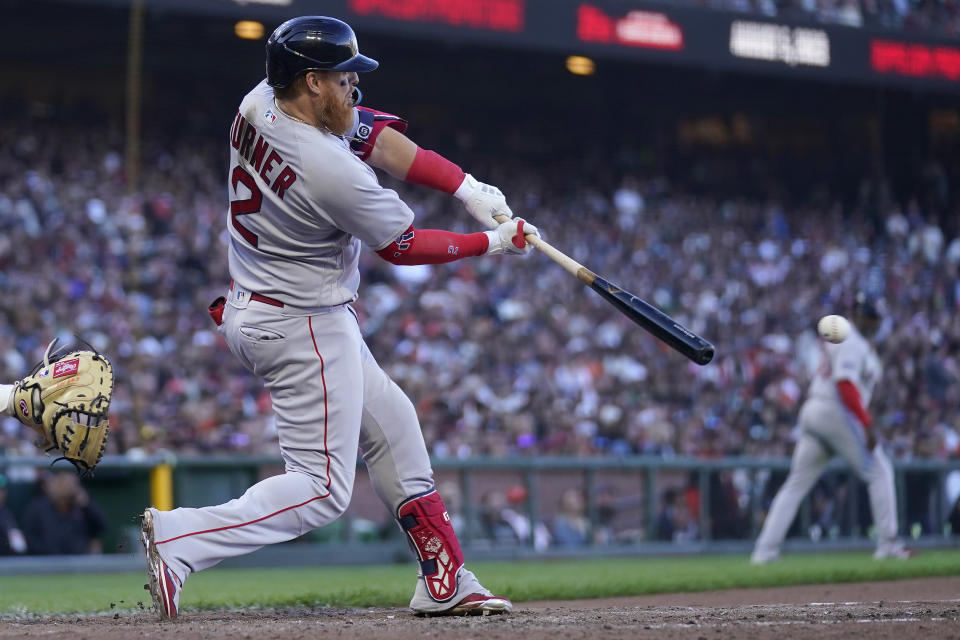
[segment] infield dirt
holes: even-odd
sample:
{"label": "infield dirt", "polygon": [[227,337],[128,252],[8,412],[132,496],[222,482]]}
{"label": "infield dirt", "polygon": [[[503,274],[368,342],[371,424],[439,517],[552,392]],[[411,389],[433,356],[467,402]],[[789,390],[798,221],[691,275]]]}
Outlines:
{"label": "infield dirt", "polygon": [[692,640],[743,638],[754,640],[869,638],[873,640],[927,638],[948,638],[960,640],[960,576],[888,582],[815,585],[764,589],[746,589],[605,599],[517,603],[512,616],[422,619],[413,616],[405,609],[307,609],[301,608],[239,611],[186,612],[175,622],[159,623],[151,611],[86,617],[27,618],[0,622],[0,638],[68,638],[72,640],[115,640],[137,638],[191,640],[288,638],[298,640],[333,638],[345,640],[382,637],[397,640],[456,638],[559,640],[578,638],[645,638]]}

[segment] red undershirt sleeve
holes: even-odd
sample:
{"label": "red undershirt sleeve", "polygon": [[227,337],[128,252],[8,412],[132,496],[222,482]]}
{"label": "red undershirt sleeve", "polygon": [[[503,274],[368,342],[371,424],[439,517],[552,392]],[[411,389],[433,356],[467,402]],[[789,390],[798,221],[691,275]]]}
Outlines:
{"label": "red undershirt sleeve", "polygon": [[869,428],[872,422],[871,418],[863,406],[861,400],[860,395],[855,385],[850,380],[841,380],[836,383],[838,392],[844,404],[851,412],[855,414],[865,428]]}
{"label": "red undershirt sleeve", "polygon": [[456,191],[463,181],[466,175],[462,169],[457,165],[435,152],[418,147],[413,161],[404,179],[408,182],[452,194]]}
{"label": "red undershirt sleeve", "polygon": [[401,236],[376,253],[389,262],[399,265],[411,265],[447,263],[464,258],[482,255],[486,253],[489,243],[487,236],[482,232],[467,234],[460,234],[448,231],[429,229],[416,229],[411,225]]}

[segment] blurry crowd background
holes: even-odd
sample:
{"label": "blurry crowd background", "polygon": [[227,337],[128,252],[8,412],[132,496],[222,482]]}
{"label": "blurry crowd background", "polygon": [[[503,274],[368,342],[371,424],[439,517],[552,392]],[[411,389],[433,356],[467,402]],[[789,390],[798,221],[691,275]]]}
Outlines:
{"label": "blurry crowd background", "polygon": [[[446,39],[403,38],[364,30],[361,48],[383,65],[362,80],[366,104],[410,119],[410,136],[503,190],[515,212],[534,222],[552,245],[667,312],[717,345],[717,358],[705,368],[693,365],[631,323],[544,256],[478,258],[439,266],[393,267],[366,250],[357,312],[371,351],[416,404],[429,450],[437,459],[488,456],[788,456],[792,450],[797,412],[821,354],[814,323],[824,313],[847,313],[857,290],[878,298],[886,317],[876,343],[886,368],[870,409],[886,447],[899,460],[960,458],[960,105],[951,89],[824,83],[793,76],[735,74],[597,56],[596,75],[571,76],[557,52],[501,48]],[[228,351],[205,310],[226,288],[227,135],[235,107],[263,72],[263,42],[235,39],[232,19],[149,11],[145,33],[139,184],[133,189],[125,166],[126,7],[15,0],[17,20],[0,41],[0,382],[11,382],[30,370],[54,336],[67,343],[77,335],[113,357],[117,378],[107,453],[137,458],[152,454],[278,453],[269,397]],[[783,473],[739,469],[705,474],[668,471],[658,478],[653,527],[636,476],[601,480],[592,493],[572,475],[541,490],[532,522],[525,488],[506,478],[486,478],[467,496],[448,478],[441,488],[453,518],[472,522],[471,541],[520,542],[539,548],[649,539],[747,538],[756,530]],[[17,474],[11,473],[11,502],[0,474],[0,554],[63,550],[56,539],[28,550],[30,532],[57,517],[90,552],[107,546],[139,506],[101,504],[111,527],[81,486],[54,473]],[[677,0],[682,3],[775,18],[789,24],[833,23],[950,37],[960,36],[960,2],[953,0]],[[905,532],[960,531],[960,476],[905,473]],[[870,523],[862,484],[828,473],[812,493],[808,536],[862,535]],[[385,179],[417,213],[417,227],[479,231],[454,197]],[[11,418],[0,420],[0,456],[37,456],[33,433]],[[97,47],[75,47],[75,24],[99,24]],[[376,536],[398,535],[376,502]],[[331,526],[310,535],[336,536]]]}
{"label": "blurry crowd background", "polygon": [[[825,312],[845,313],[858,289],[882,298],[887,317],[877,342],[886,370],[870,408],[896,457],[942,457],[958,453],[960,386],[960,238],[920,201],[951,203],[956,166],[931,161],[929,194],[878,213],[864,202],[841,203],[825,190],[794,201],[785,195],[726,197],[712,193],[709,179],[676,184],[662,174],[639,168],[629,147],[610,154],[599,146],[556,161],[544,154],[540,163],[462,151],[453,158],[480,178],[501,186],[516,212],[536,223],[550,242],[599,273],[654,303],[717,345],[717,358],[706,368],[693,365],[640,330],[543,256],[473,259],[442,266],[392,267],[367,250],[357,311],[371,350],[416,404],[430,450],[437,457],[491,455],[788,455],[797,410],[820,353],[812,326]],[[73,332],[113,357],[120,382],[112,407],[108,453],[245,451],[275,452],[269,397],[227,350],[204,309],[226,287],[225,146],[219,136],[146,139],[142,190],[126,194],[119,134],[55,119],[3,123],[0,136],[0,281],[6,320],[0,327],[0,377],[12,381],[31,368],[53,336],[69,341]],[[447,195],[391,182],[416,212],[418,227],[477,230],[457,201]],[[35,455],[31,435],[13,419],[4,421],[0,449],[11,455]],[[691,176],[731,170],[707,155],[690,166]],[[864,182],[862,200],[874,188]]]}

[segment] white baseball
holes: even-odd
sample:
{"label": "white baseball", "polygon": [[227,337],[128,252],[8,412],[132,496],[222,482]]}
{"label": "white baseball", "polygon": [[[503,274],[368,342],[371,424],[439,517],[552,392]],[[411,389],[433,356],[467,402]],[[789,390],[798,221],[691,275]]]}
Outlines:
{"label": "white baseball", "polygon": [[847,338],[850,332],[850,323],[845,317],[838,315],[828,315],[823,317],[818,321],[817,328],[818,334],[825,340],[832,343],[841,343]]}

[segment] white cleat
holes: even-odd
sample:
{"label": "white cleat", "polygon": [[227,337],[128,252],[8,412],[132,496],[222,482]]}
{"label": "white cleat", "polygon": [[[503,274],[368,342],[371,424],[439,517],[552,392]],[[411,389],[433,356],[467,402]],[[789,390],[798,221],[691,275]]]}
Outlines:
{"label": "white cleat", "polygon": [[878,548],[873,555],[874,560],[885,560],[889,559],[902,560],[906,560],[915,556],[915,553],[901,544],[892,548],[882,550]]}
{"label": "white cleat", "polygon": [[512,612],[513,606],[510,600],[495,596],[476,593],[468,596],[449,609],[435,612],[417,611],[416,615],[424,617],[480,615],[484,616],[500,614],[507,614]]}
{"label": "white cleat", "polygon": [[179,600],[182,586],[178,578],[169,568],[161,557],[154,542],[154,530],[153,513],[148,508],[141,517],[141,540],[145,549],[149,583],[143,587],[151,592],[154,608],[162,620],[171,620],[176,618],[178,614]]}
{"label": "white cleat", "polygon": [[750,563],[753,565],[758,566],[770,564],[780,560],[779,552],[764,552],[754,551],[750,559]]}

